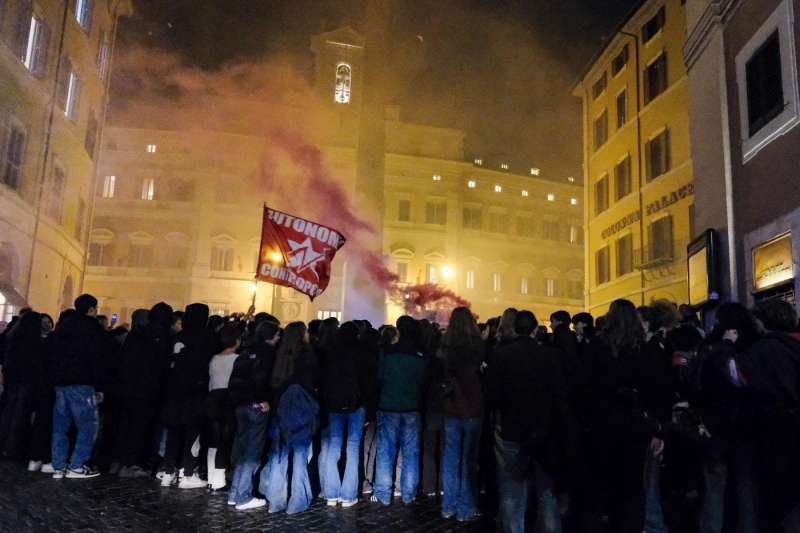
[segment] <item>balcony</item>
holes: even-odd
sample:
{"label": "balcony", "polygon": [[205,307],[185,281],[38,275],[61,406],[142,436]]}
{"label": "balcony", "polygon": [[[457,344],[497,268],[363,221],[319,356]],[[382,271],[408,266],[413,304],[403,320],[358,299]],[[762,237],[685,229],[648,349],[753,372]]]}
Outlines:
{"label": "balcony", "polygon": [[647,246],[642,249],[634,250],[633,255],[635,268],[639,270],[651,270],[666,267],[685,260],[687,256],[686,252],[689,241],[685,239],[671,242],[669,245]]}

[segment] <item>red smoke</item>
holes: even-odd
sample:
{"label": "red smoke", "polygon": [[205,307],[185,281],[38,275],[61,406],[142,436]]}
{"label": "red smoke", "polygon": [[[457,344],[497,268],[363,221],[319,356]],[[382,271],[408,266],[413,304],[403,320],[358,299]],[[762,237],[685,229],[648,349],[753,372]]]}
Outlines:
{"label": "red smoke", "polygon": [[[321,151],[315,146],[307,143],[299,133],[276,129],[270,137],[270,149],[277,149],[284,153],[301,172],[301,180],[280,179],[275,176],[277,164],[274,152],[268,152],[262,165],[263,182],[269,192],[279,192],[278,197],[293,205],[301,212],[312,211],[319,220],[342,231],[347,238],[352,257],[359,257],[363,268],[374,282],[377,290],[385,290],[390,298],[401,303],[405,312],[411,316],[433,318],[441,322],[446,322],[452,309],[459,306],[470,307],[471,303],[450,290],[431,283],[412,285],[403,288],[397,275],[386,267],[379,251],[365,245],[362,234],[375,234],[375,228],[356,214],[347,195],[338,181],[327,171]],[[288,185],[290,190],[275,190]]]}

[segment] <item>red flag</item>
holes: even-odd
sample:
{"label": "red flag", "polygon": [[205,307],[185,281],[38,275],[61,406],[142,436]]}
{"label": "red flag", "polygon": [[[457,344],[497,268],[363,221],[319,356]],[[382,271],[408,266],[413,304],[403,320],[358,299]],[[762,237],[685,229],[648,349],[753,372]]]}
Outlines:
{"label": "red flag", "polygon": [[330,280],[331,264],[337,251],[345,244],[346,240],[338,231],[318,223],[272,209],[264,205],[261,244],[256,274],[256,279],[292,288],[309,296],[312,301],[325,290]]}

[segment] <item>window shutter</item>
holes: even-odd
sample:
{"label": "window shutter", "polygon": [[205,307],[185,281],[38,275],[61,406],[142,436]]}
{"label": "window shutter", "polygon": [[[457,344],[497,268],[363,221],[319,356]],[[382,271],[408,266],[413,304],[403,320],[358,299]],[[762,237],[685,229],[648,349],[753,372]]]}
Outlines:
{"label": "window shutter", "polygon": [[32,71],[39,76],[44,76],[47,64],[49,44],[51,35],[51,29],[41,20],[37,34],[34,53],[35,63],[33,66]]}
{"label": "window shutter", "polygon": [[69,93],[69,82],[70,74],[72,69],[71,62],[68,57],[64,56],[61,61],[61,65],[58,77],[58,84],[57,103],[62,109],[66,110],[68,91]]}
{"label": "window shutter", "polygon": [[663,148],[664,152],[664,172],[670,171],[671,167],[671,148],[670,129],[666,128],[663,135],[664,137],[664,144]]}
{"label": "window shutter", "polygon": [[665,228],[665,242],[666,256],[670,258],[674,257],[673,227],[673,218],[670,214],[670,216],[666,217]]}
{"label": "window shutter", "polygon": [[33,5],[31,0],[22,0],[20,3],[16,21],[16,28],[14,44],[14,48],[17,56],[20,60],[24,60],[27,49],[29,34],[31,27],[31,20],[33,12]]}
{"label": "window shutter", "polygon": [[83,27],[87,32],[90,30],[92,22],[93,6],[93,0],[85,0],[83,7],[84,7],[84,12],[82,18],[84,22]]}
{"label": "window shutter", "polygon": [[81,90],[81,78],[75,73],[75,82],[73,90],[72,107],[70,117],[73,121],[77,121],[80,102]]}
{"label": "window shutter", "polygon": [[652,178],[652,173],[651,150],[651,141],[647,141],[645,144],[645,167],[646,181],[649,182]]}

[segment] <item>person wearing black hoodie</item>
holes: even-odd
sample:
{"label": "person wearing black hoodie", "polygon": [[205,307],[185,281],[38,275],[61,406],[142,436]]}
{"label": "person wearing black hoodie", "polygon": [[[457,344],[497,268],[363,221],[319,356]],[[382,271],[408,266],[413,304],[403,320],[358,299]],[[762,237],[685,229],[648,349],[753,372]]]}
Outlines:
{"label": "person wearing black hoodie", "polygon": [[31,418],[34,411],[39,382],[43,371],[44,355],[44,345],[41,334],[42,314],[30,311],[21,316],[8,336],[3,369],[6,389],[7,402],[0,418],[0,451],[4,457],[17,459],[25,456],[29,438],[31,433]]}
{"label": "person wearing black hoodie", "polygon": [[[75,312],[64,319],[53,333],[53,374],[56,398],[53,415],[52,459],[55,479],[68,478],[87,478],[99,475],[97,471],[87,465],[94,447],[99,425],[98,405],[103,399],[102,391],[108,377],[104,375],[105,362],[116,348],[111,340],[95,319],[98,303],[95,297],[84,293],[75,300]],[[77,428],[77,436],[71,458],[68,465],[69,438],[68,433],[73,423]]]}
{"label": "person wearing black hoodie", "polygon": [[149,429],[157,412],[161,355],[157,341],[149,324],[149,310],[139,309],[132,314],[132,328],[121,348],[117,378],[118,412],[119,419],[117,427],[116,451],[115,456],[121,466],[119,477],[144,477],[150,474],[142,467],[148,458]]}
{"label": "person wearing black hoodie", "polygon": [[[358,326],[353,322],[347,322],[341,326],[329,345],[322,347],[322,391],[323,405],[327,413],[328,423],[323,433],[324,448],[326,452],[319,464],[321,481],[323,479],[322,495],[330,507],[340,502],[343,508],[357,504],[358,494],[358,470],[361,438],[365,419],[365,396],[361,391],[366,389],[367,376],[364,369],[358,363],[358,354],[360,347],[358,337]],[[340,478],[338,465],[345,433],[346,431],[346,462],[344,478]]]}
{"label": "person wearing black hoodie", "polygon": [[161,482],[163,487],[168,487],[175,481],[177,472],[179,489],[205,488],[206,484],[195,472],[197,457],[192,451],[194,445],[199,436],[204,416],[204,403],[208,390],[209,373],[208,364],[216,349],[218,342],[206,327],[210,311],[206,304],[194,303],[187,306],[182,322],[182,331],[175,336],[168,374],[168,387],[163,416],[167,431],[165,466],[165,473]]}

